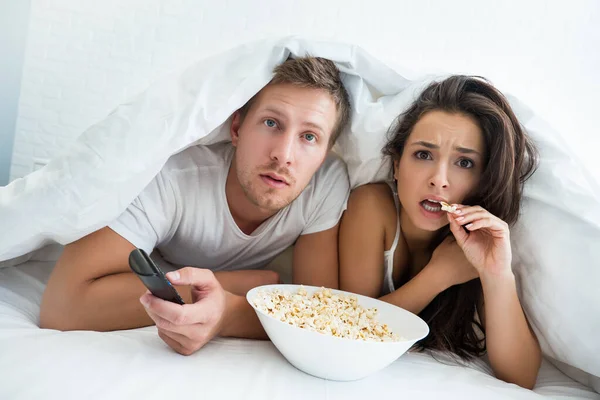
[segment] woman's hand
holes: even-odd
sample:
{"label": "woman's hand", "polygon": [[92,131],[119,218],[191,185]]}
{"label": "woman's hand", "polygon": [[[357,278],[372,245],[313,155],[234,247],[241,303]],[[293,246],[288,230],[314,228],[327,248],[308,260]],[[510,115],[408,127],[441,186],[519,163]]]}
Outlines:
{"label": "woman's hand", "polygon": [[426,267],[432,272],[440,284],[440,290],[444,290],[454,285],[462,284],[478,277],[478,272],[470,263],[466,258],[464,252],[452,236],[447,236],[441,244],[437,246],[433,253],[430,261]]}
{"label": "woman's hand", "polygon": [[510,241],[510,232],[507,224],[480,206],[468,206],[456,205],[457,211],[453,213],[447,213],[450,224],[450,228],[458,244],[463,251],[467,260],[476,268],[480,275],[495,276],[506,276],[512,274],[511,266],[512,256]]}

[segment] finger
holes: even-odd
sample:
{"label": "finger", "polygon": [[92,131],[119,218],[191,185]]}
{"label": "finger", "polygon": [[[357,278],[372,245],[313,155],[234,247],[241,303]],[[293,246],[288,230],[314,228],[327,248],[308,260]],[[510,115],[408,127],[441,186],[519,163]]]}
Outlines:
{"label": "finger", "polygon": [[212,271],[207,269],[191,267],[186,267],[181,269],[167,273],[166,276],[172,284],[183,285],[192,285],[195,289],[204,291],[204,289],[208,291],[217,288],[219,284]]}
{"label": "finger", "polygon": [[[145,308],[149,315],[152,314],[176,325],[187,325],[204,322],[203,321],[202,313],[192,310],[192,304],[181,305],[166,301],[147,293],[140,298],[140,301]],[[193,305],[199,305],[197,303]]]}
{"label": "finger", "polygon": [[140,300],[144,306],[148,314],[154,315],[157,319],[160,318],[169,322],[174,326],[186,326],[200,324],[211,324],[220,314],[215,311],[215,302],[210,298],[201,299],[194,303],[181,305],[166,301],[149,294],[143,296]]}
{"label": "finger", "polygon": [[190,355],[195,352],[186,347],[178,341],[174,339],[165,331],[159,330],[158,333],[159,337],[170,347],[175,351],[180,354],[185,355]]}
{"label": "finger", "polygon": [[149,309],[145,309],[147,313],[154,322],[157,327],[158,328],[164,330],[176,332],[182,329],[185,326],[177,325],[163,318]]}
{"label": "finger", "polygon": [[476,211],[466,214],[454,215],[456,222],[460,224],[461,225],[465,225],[472,222],[477,220],[480,219],[486,218],[491,216],[491,214],[484,210],[482,211]]}
{"label": "finger", "polygon": [[179,344],[181,354],[189,355],[197,351],[210,341],[211,337],[203,333],[198,335],[198,330],[202,328],[196,328],[196,334],[192,336],[186,334],[182,334],[162,329],[157,330],[161,334],[169,338],[173,341]]}
{"label": "finger", "polygon": [[176,325],[148,311],[149,316],[153,319],[158,330],[169,333],[172,339],[176,340],[185,345],[196,342],[204,342],[207,335],[203,332],[206,332],[208,328],[205,324],[183,325]]}
{"label": "finger", "polygon": [[454,237],[459,245],[459,246],[463,247],[462,246],[467,239],[468,238],[468,234],[456,220],[456,219],[455,215],[449,214],[448,217],[451,232],[453,233]]}
{"label": "finger", "polygon": [[475,221],[466,225],[465,224],[465,228],[471,232],[484,229],[488,230],[492,235],[498,237],[502,237],[507,236],[508,230],[505,223],[501,220],[487,217]]}
{"label": "finger", "polygon": [[453,205],[458,209],[454,212],[454,214],[461,215],[465,215],[473,212],[482,211],[486,211],[485,209],[479,206],[471,206],[456,204]]}
{"label": "finger", "polygon": [[197,348],[197,346],[194,346],[194,340],[190,337],[184,334],[179,333],[164,329],[159,328],[158,331],[163,334],[180,344],[184,348],[193,350]]}

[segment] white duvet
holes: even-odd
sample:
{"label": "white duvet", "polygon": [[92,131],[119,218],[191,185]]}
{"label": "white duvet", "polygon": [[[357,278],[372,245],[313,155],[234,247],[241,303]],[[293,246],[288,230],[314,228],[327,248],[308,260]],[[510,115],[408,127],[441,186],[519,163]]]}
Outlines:
{"label": "white duvet", "polygon": [[567,377],[545,361],[535,391],[529,391],[493,378],[483,360],[472,363],[467,367],[436,361],[430,355],[408,352],[387,368],[372,376],[356,382],[333,382],[312,377],[292,367],[270,342],[249,340],[217,338],[189,358],[179,355],[166,346],[157,335],[154,327],[106,333],[88,332],[63,332],[38,329],[39,307],[44,286],[53,263],[32,260],[19,266],[0,269],[0,400],[65,399],[107,400],[128,399],[160,400],[187,398],[210,399],[282,399],[289,400],[326,399],[353,400],[393,398],[414,399],[525,399],[564,398],[600,399],[600,395]]}
{"label": "white duvet", "polygon": [[[310,54],[333,59],[342,72],[344,82],[350,93],[352,106],[351,128],[343,134],[335,148],[348,165],[352,187],[387,178],[390,166],[381,161],[380,152],[388,126],[397,115],[408,106],[432,77],[410,81],[356,46],[336,43],[311,41],[293,37],[247,44],[194,64],[184,71],[167,77],[84,132],[70,148],[43,168],[0,189],[0,268],[28,261],[32,251],[50,242],[68,243],[106,225],[119,215],[160,169],[168,157],[194,144],[227,140],[227,118],[270,80],[272,68],[289,57]],[[541,152],[540,168],[526,185],[522,217],[511,233],[514,258],[513,268],[517,277],[523,307],[540,341],[544,354],[563,363],[561,368],[575,378],[600,390],[600,294],[597,290],[600,272],[600,188],[565,144],[568,132],[562,136],[538,118],[534,112],[514,98],[509,98],[521,122],[537,143]],[[152,342],[158,339],[147,331],[123,334],[63,334],[35,331],[24,333],[11,327],[16,321],[26,322],[16,308],[29,306],[29,328],[38,311],[27,300],[9,292],[12,299],[1,316],[15,319],[0,321],[0,334],[21,344],[15,347],[3,339],[2,363],[19,346],[40,350],[38,359],[63,365],[58,350],[52,350],[59,342],[67,358],[82,343],[107,345],[107,354],[89,355],[93,363],[109,362],[118,342],[140,349],[126,341],[132,336]],[[263,343],[219,341],[219,346],[241,352],[272,348]],[[22,342],[39,337],[49,341],[42,347]],[[123,358],[127,360],[145,360],[141,351]],[[19,266],[2,274],[18,274]],[[405,382],[410,386],[419,379],[412,377]],[[7,287],[17,293],[20,287]],[[74,366],[73,375],[81,372]]]}

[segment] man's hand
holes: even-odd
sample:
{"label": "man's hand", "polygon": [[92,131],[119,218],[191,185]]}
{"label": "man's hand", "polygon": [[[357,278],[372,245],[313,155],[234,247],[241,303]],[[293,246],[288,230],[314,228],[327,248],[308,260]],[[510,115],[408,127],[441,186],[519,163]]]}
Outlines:
{"label": "man's hand", "polygon": [[147,292],[139,299],[150,317],[156,324],[160,338],[178,353],[184,355],[190,355],[200,349],[215,336],[219,334],[222,327],[225,314],[227,295],[211,270],[188,267],[175,271],[165,274],[173,285],[187,285],[191,286],[192,304],[179,305],[158,298]]}

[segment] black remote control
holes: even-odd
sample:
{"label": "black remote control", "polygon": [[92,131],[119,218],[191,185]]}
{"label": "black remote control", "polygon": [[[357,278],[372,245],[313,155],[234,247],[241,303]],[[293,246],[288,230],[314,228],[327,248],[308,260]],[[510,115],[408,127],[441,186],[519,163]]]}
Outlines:
{"label": "black remote control", "polygon": [[129,260],[129,265],[132,270],[140,279],[153,295],[164,300],[183,305],[184,301],[166,277],[162,270],[153,262],[145,251],[141,249],[135,249],[130,253]]}

